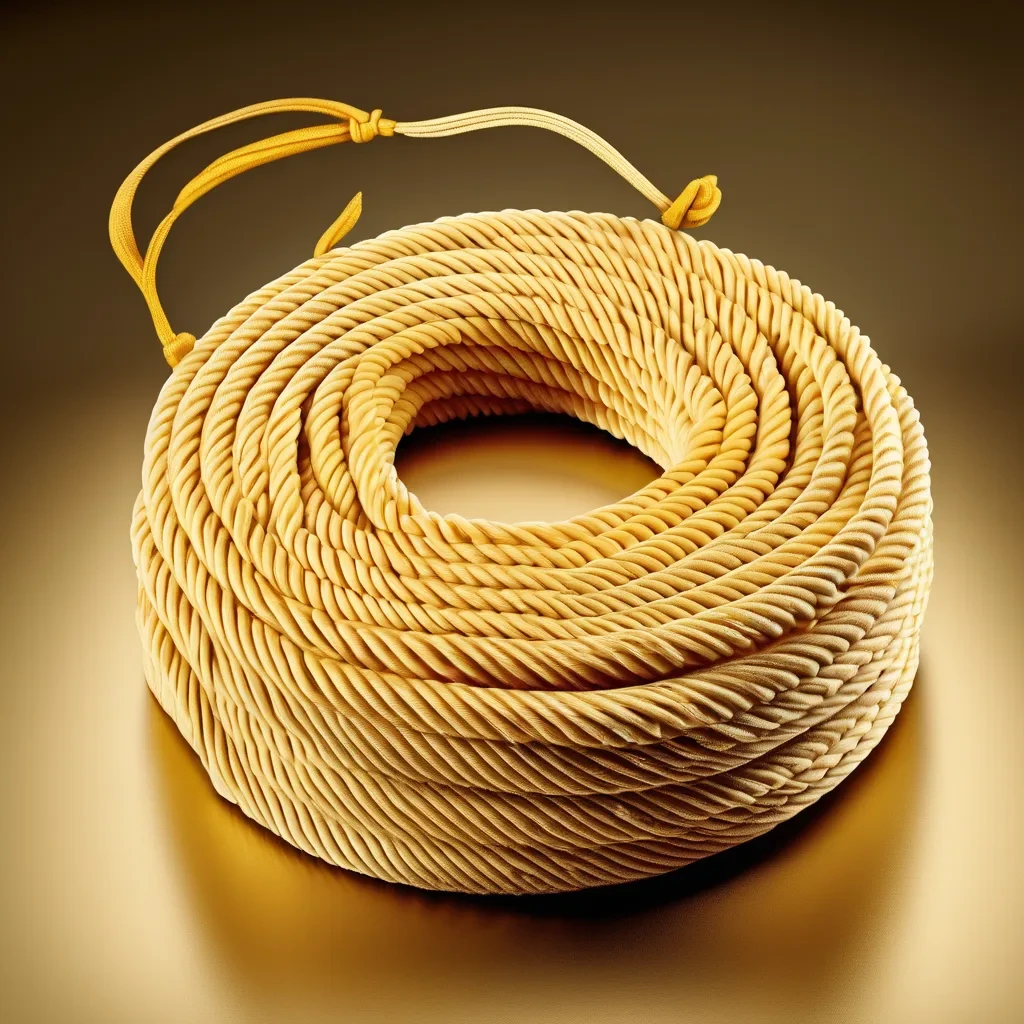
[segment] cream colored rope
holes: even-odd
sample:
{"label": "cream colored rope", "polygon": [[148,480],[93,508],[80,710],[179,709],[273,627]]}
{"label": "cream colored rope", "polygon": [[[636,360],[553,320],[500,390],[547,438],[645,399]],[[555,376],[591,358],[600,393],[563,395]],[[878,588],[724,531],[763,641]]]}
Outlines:
{"label": "cream colored rope", "polygon": [[[201,758],[219,792],[294,846],[348,869],[432,889],[517,893],[568,890],[657,874],[758,835],[807,806],[851,772],[881,738],[911,686],[932,564],[928,454],[916,411],[901,384],[836,307],[783,273],[658,223],[600,214],[507,211],[438,219],[334,250],[322,239],[315,257],[247,298],[195,342],[153,315],[175,369],[162,389],[150,423],[133,533],[148,684]],[[627,439],[663,467],[663,476],[620,502],[563,522],[509,524],[433,514],[406,489],[394,468],[395,446],[414,425],[531,408],[567,413]],[[550,127],[588,146],[646,193],[654,187],[595,135],[552,114],[512,107],[408,124],[336,105],[333,142],[393,133],[426,137],[510,122]],[[326,143],[324,129],[304,129],[237,151],[206,169],[185,199],[258,162]],[[144,288],[156,278],[130,238],[130,198],[153,158],[127,181],[110,219],[115,246]],[[325,235],[354,224],[358,198]],[[688,209],[718,204],[694,186]]]}

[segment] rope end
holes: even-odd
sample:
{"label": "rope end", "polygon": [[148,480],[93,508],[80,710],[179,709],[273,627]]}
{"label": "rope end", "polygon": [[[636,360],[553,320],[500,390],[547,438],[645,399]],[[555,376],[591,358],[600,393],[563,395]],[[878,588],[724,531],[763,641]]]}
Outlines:
{"label": "rope end", "polygon": [[168,364],[173,368],[192,350],[196,342],[195,336],[186,332],[180,332],[163,345],[163,351]]}
{"label": "rope end", "polygon": [[662,223],[671,228],[676,229],[683,227],[700,227],[707,223],[720,205],[722,194],[718,187],[716,175],[706,175],[690,182],[679,196],[663,213],[661,219]]}
{"label": "rope end", "polygon": [[320,257],[332,249],[350,232],[357,222],[361,214],[362,208],[362,191],[355,194],[339,216],[323,234],[315,246],[314,257]]}

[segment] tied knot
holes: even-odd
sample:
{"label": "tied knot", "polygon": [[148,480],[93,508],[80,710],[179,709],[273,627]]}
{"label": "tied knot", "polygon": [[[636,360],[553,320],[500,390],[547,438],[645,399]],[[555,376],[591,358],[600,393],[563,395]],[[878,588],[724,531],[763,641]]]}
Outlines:
{"label": "tied knot", "polygon": [[195,336],[187,332],[180,332],[163,346],[164,355],[169,365],[173,368],[187,355],[191,352],[196,342]]}
{"label": "tied knot", "polygon": [[722,195],[717,185],[717,175],[706,175],[690,182],[679,196],[664,212],[661,219],[663,224],[674,229],[682,227],[700,227],[707,223],[716,211],[721,201]]}
{"label": "tied knot", "polygon": [[373,110],[364,121],[353,118],[349,118],[348,124],[351,141],[358,143],[368,142],[380,135],[385,136],[390,136],[394,134],[395,121],[381,117],[382,112],[379,108]]}

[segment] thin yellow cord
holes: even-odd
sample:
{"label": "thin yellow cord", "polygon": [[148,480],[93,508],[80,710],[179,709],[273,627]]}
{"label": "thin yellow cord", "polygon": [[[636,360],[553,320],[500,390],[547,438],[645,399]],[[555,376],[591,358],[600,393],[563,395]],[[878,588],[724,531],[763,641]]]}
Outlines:
{"label": "thin yellow cord", "polygon": [[[110,238],[117,256],[141,289],[169,364],[174,367],[196,344],[193,334],[173,331],[158,295],[156,274],[160,253],[172,226],[189,206],[215,187],[241,173],[276,160],[347,141],[362,143],[396,134],[425,138],[438,138],[486,128],[513,125],[539,127],[562,135],[590,150],[641,192],[662,212],[662,222],[673,228],[703,226],[711,217],[722,199],[715,175],[692,180],[676,200],[670,200],[613,147],[589,129],[561,115],[534,108],[512,106],[484,109],[418,122],[397,122],[383,117],[380,108],[367,112],[341,102],[313,99],[287,99],[251,105],[210,120],[179,135],[153,152],[133,170],[116,194],[110,213]],[[181,190],[172,208],[154,232],[143,259],[135,238],[130,214],[135,193],[144,175],[168,151],[190,138],[244,119],[280,112],[313,112],[333,117],[339,122],[294,130],[243,146],[215,160]],[[363,203],[359,192],[317,242],[314,252],[318,256],[336,246],[358,221]]]}

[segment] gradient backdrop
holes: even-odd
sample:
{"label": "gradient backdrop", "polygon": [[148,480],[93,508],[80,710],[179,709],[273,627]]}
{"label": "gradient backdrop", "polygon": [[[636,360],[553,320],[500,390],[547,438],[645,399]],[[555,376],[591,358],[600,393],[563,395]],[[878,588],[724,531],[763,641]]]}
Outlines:
{"label": "gradient backdrop", "polygon": [[[0,17],[0,84],[3,90],[3,357],[0,378],[0,666],[0,1019],[11,1023],[438,1021],[621,1022],[1012,1022],[1024,1019],[1022,829],[1024,689],[1021,684],[1021,104],[1016,31],[1005,12],[976,2],[947,14],[847,5],[456,4],[281,3],[276,6],[6,4]],[[326,95],[409,120],[505,102],[549,107],[594,127],[671,195],[697,174],[718,173],[725,202],[705,233],[720,244],[786,269],[844,308],[901,376],[920,406],[933,454],[937,567],[917,688],[886,742],[835,795],[763,840],[660,880],[604,893],[515,901],[421,895],[329,869],[286,848],[215,797],[195,759],[147,695],[134,623],[135,587],[128,533],[148,412],[167,371],[142,301],[107,247],[106,210],[120,180],[152,147],[201,120],[259,99]],[[442,140],[396,139],[326,150],[255,171],[202,200],[177,227],[161,266],[161,289],[175,327],[198,333],[242,296],[300,262],[357,187],[366,195],[357,237],[446,214],[513,207],[651,215],[644,200],[581,148],[543,131],[509,129]],[[566,517],[634,490],[655,472],[640,456],[591,430],[538,421],[428,431],[404,444],[400,472],[432,508],[505,518]],[[226,149],[302,122],[281,117],[198,139],[158,167],[139,195],[138,223],[150,231],[187,178]]]}

